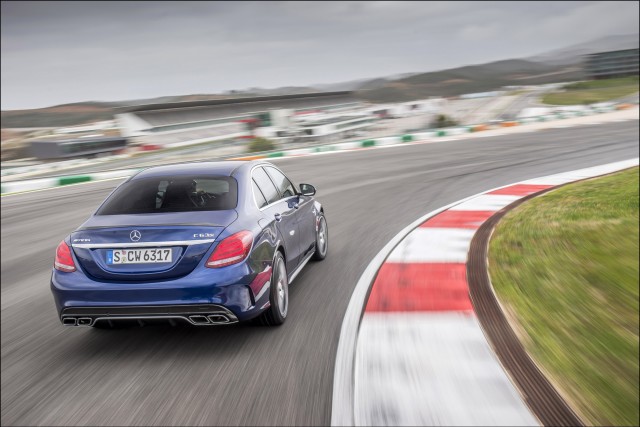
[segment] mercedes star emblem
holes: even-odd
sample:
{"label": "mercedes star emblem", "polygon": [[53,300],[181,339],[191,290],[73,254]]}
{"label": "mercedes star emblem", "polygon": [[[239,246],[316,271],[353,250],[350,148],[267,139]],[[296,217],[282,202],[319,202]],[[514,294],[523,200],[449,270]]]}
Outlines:
{"label": "mercedes star emblem", "polygon": [[137,230],[132,230],[130,234],[130,239],[135,242],[139,241],[141,238],[141,233]]}

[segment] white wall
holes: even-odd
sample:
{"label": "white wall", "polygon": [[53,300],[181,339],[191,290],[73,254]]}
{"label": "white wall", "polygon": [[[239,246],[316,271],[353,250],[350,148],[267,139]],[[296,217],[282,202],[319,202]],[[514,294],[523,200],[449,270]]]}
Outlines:
{"label": "white wall", "polygon": [[130,113],[123,113],[115,115],[115,119],[119,127],[121,130],[121,134],[125,137],[141,136],[146,134],[145,129],[149,129],[151,126],[149,123],[143,120],[138,116],[134,114]]}
{"label": "white wall", "polygon": [[287,128],[291,126],[292,118],[294,111],[290,109],[279,109],[270,111],[272,125],[276,127]]}

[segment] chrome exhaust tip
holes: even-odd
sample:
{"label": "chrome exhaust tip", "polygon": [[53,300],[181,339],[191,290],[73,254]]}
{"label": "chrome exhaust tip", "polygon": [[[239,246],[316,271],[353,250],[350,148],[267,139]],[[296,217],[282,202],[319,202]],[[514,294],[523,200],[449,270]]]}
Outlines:
{"label": "chrome exhaust tip", "polygon": [[216,314],[214,315],[209,315],[208,318],[213,324],[223,324],[230,323],[230,319],[226,316],[223,314]]}
{"label": "chrome exhaust tip", "polygon": [[77,323],[76,318],[68,317],[67,318],[63,318],[62,321],[63,325],[68,326],[76,326]]}
{"label": "chrome exhaust tip", "polygon": [[206,316],[202,315],[191,315],[190,317],[189,315],[189,320],[195,324],[209,324],[209,321]]}
{"label": "chrome exhaust tip", "polygon": [[86,318],[78,318],[77,321],[77,325],[80,326],[90,326],[92,322],[92,318],[88,318],[84,317]]}

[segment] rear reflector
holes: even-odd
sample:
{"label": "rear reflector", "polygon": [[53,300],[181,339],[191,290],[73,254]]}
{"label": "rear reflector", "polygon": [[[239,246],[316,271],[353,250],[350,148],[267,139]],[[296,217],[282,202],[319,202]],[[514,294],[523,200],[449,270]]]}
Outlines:
{"label": "rear reflector", "polygon": [[205,265],[210,268],[218,268],[238,263],[244,260],[248,255],[252,245],[253,239],[253,234],[249,231],[241,231],[230,236],[221,241],[216,248],[207,261]]}
{"label": "rear reflector", "polygon": [[76,271],[76,269],[70,249],[68,245],[63,241],[57,246],[56,253],[54,264],[54,269],[65,272],[71,272]]}

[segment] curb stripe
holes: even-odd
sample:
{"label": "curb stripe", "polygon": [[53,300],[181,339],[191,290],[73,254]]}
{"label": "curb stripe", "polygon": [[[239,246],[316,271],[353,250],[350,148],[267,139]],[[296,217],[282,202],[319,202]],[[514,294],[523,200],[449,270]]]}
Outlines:
{"label": "curb stripe", "polygon": [[410,264],[387,262],[381,268],[375,281],[365,309],[366,312],[401,312],[424,311],[455,311],[472,312],[471,301],[469,297],[466,276],[466,265],[462,263],[418,263]]}
{"label": "curb stripe", "polygon": [[443,312],[426,314],[420,313],[366,313],[361,326],[356,358],[355,401],[354,417],[356,425],[441,425],[452,426],[485,425],[534,425],[537,421],[531,417],[524,418],[512,408],[520,398],[504,379],[504,373],[486,342],[475,316],[456,312]]}
{"label": "curb stripe", "polygon": [[[359,281],[352,297],[342,326],[335,371],[332,425],[532,425],[538,422],[500,364],[485,338],[469,300],[466,272],[467,252],[478,227],[498,211],[517,200],[560,184],[609,173],[638,165],[638,158],[630,160],[548,176],[489,190],[428,214],[399,233],[372,261]],[[353,315],[359,301],[362,321],[354,323]],[[351,368],[346,350],[350,350],[355,359]],[[349,387],[349,378],[338,377],[350,373],[353,386]],[[371,288],[368,301],[366,297],[367,288]]]}
{"label": "curb stripe", "polygon": [[423,228],[428,227],[451,228],[468,228],[475,229],[479,228],[481,224],[494,214],[494,211],[475,211],[471,210],[467,211],[457,211],[447,210],[421,224],[419,227]]}
{"label": "curb stripe", "polygon": [[413,231],[392,251],[386,262],[402,262],[406,263],[415,262],[429,262],[462,263],[466,262],[468,247],[474,234],[474,230],[451,228],[418,228]]}
{"label": "curb stripe", "polygon": [[487,193],[493,195],[504,195],[525,196],[542,191],[553,186],[547,185],[540,184],[536,185],[532,184],[517,184]]}
{"label": "curb stripe", "polygon": [[501,209],[510,204],[514,201],[520,198],[519,196],[483,194],[465,202],[461,203],[451,208],[451,210],[458,211],[496,211]]}

